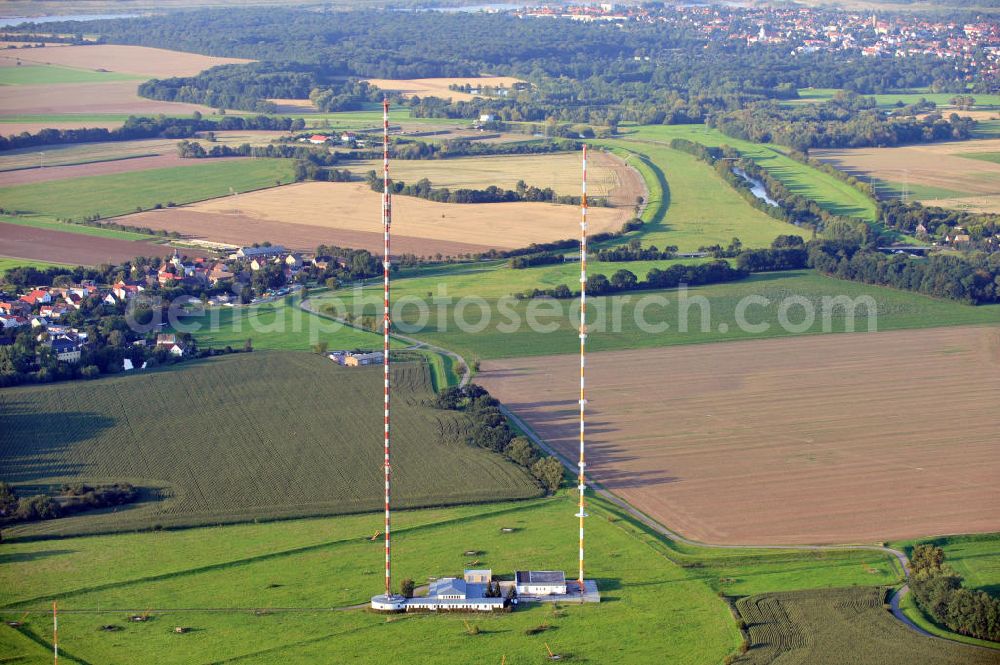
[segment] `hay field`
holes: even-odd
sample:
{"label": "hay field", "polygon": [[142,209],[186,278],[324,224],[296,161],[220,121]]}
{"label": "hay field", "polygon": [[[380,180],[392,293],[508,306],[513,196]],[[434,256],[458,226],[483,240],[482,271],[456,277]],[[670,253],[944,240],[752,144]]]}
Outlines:
{"label": "hay field", "polygon": [[[157,227],[220,242],[244,243],[259,240],[287,243],[284,233],[285,226],[302,225],[315,228],[316,236],[329,243],[346,244],[343,237],[368,236],[365,244],[351,246],[380,250],[382,246],[380,214],[381,196],[362,183],[307,182],[240,195],[236,201],[231,197],[210,200],[173,210],[158,211],[152,216],[127,216],[123,223],[155,223]],[[454,253],[444,249],[457,242],[473,247],[519,248],[532,243],[574,237],[578,231],[579,211],[575,206],[540,203],[457,204],[438,203],[408,196],[394,196],[393,201],[393,249],[425,255]],[[589,218],[592,231],[618,230],[623,220],[621,209],[593,208]],[[213,222],[223,214],[239,220],[246,232],[239,240],[221,232]]]}
{"label": "hay field", "polygon": [[849,173],[864,178],[873,176],[892,196],[900,196],[904,189],[908,191],[909,197],[931,205],[960,208],[967,207],[987,212],[1000,212],[1000,164],[980,159],[967,159],[966,155],[1000,152],[1000,139],[982,139],[976,140],[886,148],[830,149],[812,151],[813,156]]}
{"label": "hay field", "polygon": [[[4,481],[31,487],[114,478],[131,482],[147,492],[147,500],[111,513],[98,512],[4,529],[6,534],[67,534],[151,527],[154,523],[177,526],[284,517],[373,511],[382,506],[381,444],[382,420],[382,368],[341,368],[319,354],[257,351],[132,375],[95,380],[82,390],[70,383],[9,389],[0,396],[0,460]],[[470,422],[462,413],[437,410],[423,404],[431,395],[429,374],[423,364],[403,363],[396,370],[394,498],[400,508],[534,497],[543,492],[527,472],[499,455],[465,443]]]}
{"label": "hay field", "polygon": [[509,88],[514,84],[523,81],[514,77],[500,76],[483,76],[477,77],[429,78],[397,80],[391,79],[368,79],[368,83],[383,90],[400,93],[406,96],[417,96],[421,97],[432,96],[459,101],[468,101],[477,97],[471,94],[449,90],[449,85],[483,85],[495,87],[503,86]]}
{"label": "hay field", "polygon": [[151,78],[164,78],[182,76],[192,76],[206,69],[219,65],[252,62],[245,59],[208,56],[192,53],[139,46],[111,45],[89,45],[85,46],[67,46],[21,49],[11,52],[0,52],[0,66],[14,66],[18,60],[26,64],[53,65],[91,70],[102,70]]}
{"label": "hay field", "polygon": [[[1000,327],[984,326],[746,341],[655,350],[594,353],[588,358],[589,466],[593,478],[654,518],[692,538],[714,543],[848,543],[955,533],[1000,531],[1000,496],[995,492],[1000,471],[1000,414],[993,403],[1000,386]],[[575,449],[578,357],[569,355],[484,362],[478,380],[548,441],[568,455]]]}
{"label": "hay field", "polygon": [[[542,188],[550,187],[559,195],[578,195],[580,190],[581,153],[574,152],[545,155],[525,155],[474,157],[439,160],[398,160],[392,163],[393,179],[413,184],[422,178],[428,178],[434,187],[454,189],[461,188],[484,188],[491,185],[513,190],[520,179],[530,185]],[[638,173],[627,167],[621,159],[609,153],[594,151],[588,155],[588,194],[592,197],[611,197],[612,202],[631,208],[635,203],[635,196],[644,196],[644,185]],[[369,160],[349,165],[350,170],[362,176],[370,170],[381,170],[381,161]]]}

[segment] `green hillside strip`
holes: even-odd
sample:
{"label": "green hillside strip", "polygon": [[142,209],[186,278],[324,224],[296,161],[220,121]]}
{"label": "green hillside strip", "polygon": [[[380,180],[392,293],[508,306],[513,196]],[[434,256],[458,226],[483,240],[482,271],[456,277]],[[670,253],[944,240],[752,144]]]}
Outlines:
{"label": "green hillside strip", "polygon": [[875,204],[863,194],[846,183],[786,156],[775,146],[755,143],[734,138],[703,125],[686,125],[664,126],[637,126],[634,132],[628,133],[624,138],[629,141],[642,141],[668,144],[673,138],[683,138],[712,147],[729,145],[752,159],[782,182],[793,192],[815,201],[824,209],[834,214],[858,217],[867,221],[876,222]]}
{"label": "green hillside strip", "polygon": [[[856,304],[853,331],[868,331],[868,311],[862,304],[870,298],[877,314],[876,330],[892,330],[968,324],[995,324],[1000,318],[1000,305],[976,307],[897,290],[830,278],[806,270],[757,274],[738,282],[692,287],[683,295],[678,291],[634,291],[623,295],[588,298],[588,311],[591,325],[588,351],[646,348],[741,339],[758,339],[803,334],[850,332],[844,307],[825,306],[823,299],[843,296]],[[499,300],[498,293],[504,290],[498,274],[488,274],[479,293],[459,275],[440,279],[440,289],[432,290],[426,282],[410,293],[406,306],[400,305],[395,320],[396,329],[415,337],[455,351],[465,357],[483,359],[569,353],[576,347],[575,306],[570,300]],[[792,304],[800,298],[809,303],[815,318],[807,329],[797,332],[780,325],[779,310],[786,306],[789,322],[802,323],[804,307]],[[767,305],[751,303],[746,310],[747,322],[767,326],[763,332],[741,329],[736,318],[737,306],[748,297],[767,298]],[[369,316],[376,309],[378,294],[370,289],[355,301],[351,290],[339,295],[360,314],[363,303]],[[627,267],[644,279],[646,274],[633,264],[619,263],[590,268],[591,274],[612,272]],[[708,327],[702,328],[701,297],[707,301]],[[396,294],[406,294],[408,279],[395,281]],[[686,302],[683,321],[687,329],[682,331],[681,302]],[[539,326],[528,325],[530,309]],[[519,290],[510,284],[506,293]],[[508,271],[512,279],[521,271]],[[824,310],[830,314],[825,324]]]}
{"label": "green hillside strip", "polygon": [[99,237],[129,240],[151,240],[162,239],[162,236],[155,236],[101,227],[94,227],[48,220],[44,218],[32,217],[24,217],[0,216],[0,223],[12,224],[69,233]]}
{"label": "green hillside strip", "polygon": [[21,267],[33,267],[38,269],[42,269],[54,267],[72,267],[65,264],[52,263],[27,259],[11,258],[0,256],[0,274],[12,268]]}
{"label": "green hillside strip", "polygon": [[1000,152],[980,152],[976,153],[959,153],[957,156],[969,159],[973,159],[983,161],[1000,164]]}
{"label": "green hillside strip", "polygon": [[[5,529],[5,534],[47,535],[226,522],[257,519],[370,511],[382,506],[381,446],[382,434],[382,368],[343,368],[322,356],[303,353],[256,352],[95,381],[82,390],[74,383],[8,389],[0,393],[0,465],[8,482],[29,486],[104,480],[128,481],[162,497],[109,514],[86,514]],[[525,471],[495,454],[465,443],[468,421],[460,413],[434,410],[422,404],[432,396],[426,368],[417,362],[396,366],[395,454],[401,470],[395,476],[395,499],[400,508],[535,497],[541,490]]]}
{"label": "green hillside strip", "polygon": [[640,171],[647,183],[652,214],[646,218],[647,224],[638,234],[628,236],[641,238],[644,245],[652,244],[661,247],[674,244],[682,251],[694,251],[702,246],[715,244],[728,245],[733,237],[739,237],[747,247],[767,247],[777,235],[802,233],[795,226],[781,222],[752,207],[709,166],[686,153],[672,149],[664,144],[626,140],[608,140],[594,143],[615,149],[633,152],[649,161],[653,167]]}
{"label": "green hillside strip", "polygon": [[144,80],[144,77],[114,72],[90,70],[48,65],[22,65],[0,67],[0,86],[21,85],[42,85],[105,82],[127,80]]}
{"label": "green hillside strip", "polygon": [[158,204],[165,206],[170,202],[181,204],[228,195],[231,191],[244,192],[290,182],[293,178],[291,161],[275,159],[237,159],[220,161],[207,160],[204,164],[156,169],[110,175],[94,176],[0,188],[0,200],[5,208],[23,214],[55,218],[79,218],[95,214],[110,217],[134,212],[138,207],[149,209]]}

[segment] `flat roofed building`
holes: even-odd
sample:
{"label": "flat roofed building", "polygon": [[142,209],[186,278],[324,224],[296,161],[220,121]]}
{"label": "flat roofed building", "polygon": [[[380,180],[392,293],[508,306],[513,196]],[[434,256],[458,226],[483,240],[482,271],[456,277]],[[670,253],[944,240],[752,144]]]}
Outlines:
{"label": "flat roofed building", "polygon": [[515,582],[518,594],[531,596],[546,595],[566,595],[567,589],[564,571],[516,571]]}
{"label": "flat roofed building", "polygon": [[467,584],[471,583],[476,584],[488,584],[492,582],[492,571],[489,569],[469,569],[464,571],[464,579]]}

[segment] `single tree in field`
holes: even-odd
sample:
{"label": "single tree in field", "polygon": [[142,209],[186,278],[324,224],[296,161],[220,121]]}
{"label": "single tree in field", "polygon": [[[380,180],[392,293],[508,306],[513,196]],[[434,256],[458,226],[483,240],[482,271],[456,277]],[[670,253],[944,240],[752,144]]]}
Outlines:
{"label": "single tree in field", "polygon": [[415,584],[413,580],[409,578],[404,578],[400,583],[400,593],[406,598],[412,598],[414,593],[415,588]]}

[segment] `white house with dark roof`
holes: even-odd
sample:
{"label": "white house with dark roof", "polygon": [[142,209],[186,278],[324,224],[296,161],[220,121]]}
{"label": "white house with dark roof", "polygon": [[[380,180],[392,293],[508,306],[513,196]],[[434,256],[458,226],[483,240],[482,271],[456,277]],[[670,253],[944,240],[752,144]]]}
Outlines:
{"label": "white house with dark roof", "polygon": [[535,596],[564,595],[568,592],[564,571],[517,571],[515,575],[516,589],[519,595]]}

